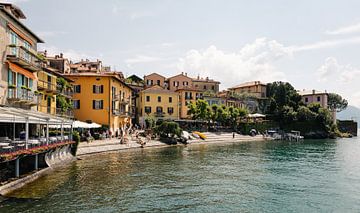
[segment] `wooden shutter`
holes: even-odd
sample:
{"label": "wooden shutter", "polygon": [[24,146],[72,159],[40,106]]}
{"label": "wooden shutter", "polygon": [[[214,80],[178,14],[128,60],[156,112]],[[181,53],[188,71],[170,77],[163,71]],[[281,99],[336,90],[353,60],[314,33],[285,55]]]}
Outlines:
{"label": "wooden shutter", "polygon": [[93,85],[93,93],[96,93],[96,85]]}
{"label": "wooden shutter", "polygon": [[100,93],[103,93],[103,85],[101,85],[100,88]]}
{"label": "wooden shutter", "polygon": [[93,100],[93,109],[95,109],[95,100]]}

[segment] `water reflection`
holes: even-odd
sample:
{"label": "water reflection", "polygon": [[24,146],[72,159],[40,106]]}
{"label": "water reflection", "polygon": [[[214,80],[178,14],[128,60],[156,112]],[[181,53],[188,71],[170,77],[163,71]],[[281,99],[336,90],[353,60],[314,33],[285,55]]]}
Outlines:
{"label": "water reflection", "polygon": [[349,211],[360,208],[360,171],[359,160],[360,144],[356,138],[348,140],[307,141],[299,143],[279,142],[249,142],[237,144],[232,143],[219,145],[209,144],[203,144],[184,147],[173,147],[127,151],[88,156],[58,171],[40,179],[13,194],[14,196],[40,198],[31,202],[19,200],[1,202],[0,212],[45,212],[49,209],[55,212],[77,211],[116,212],[160,211],[185,212],[236,212],[240,211],[257,212],[276,212],[280,209],[285,212],[344,211]]}

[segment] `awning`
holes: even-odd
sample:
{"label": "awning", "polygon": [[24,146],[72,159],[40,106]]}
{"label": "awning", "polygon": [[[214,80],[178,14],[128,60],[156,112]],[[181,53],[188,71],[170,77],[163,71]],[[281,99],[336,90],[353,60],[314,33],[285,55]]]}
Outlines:
{"label": "awning", "polygon": [[90,124],[85,122],[79,121],[74,121],[73,126],[73,128],[100,128],[101,126],[100,124],[94,123],[90,123]]}
{"label": "awning", "polygon": [[0,107],[0,123],[26,123],[27,121],[32,124],[47,124],[47,123],[51,125],[55,124],[72,125],[73,121],[71,120],[60,117],[55,116],[40,112],[32,110],[28,110],[12,107]]}
{"label": "awning", "polygon": [[27,77],[32,79],[36,79],[36,77],[32,72],[25,69],[11,62],[7,61],[8,64],[10,69],[15,72],[22,74]]}

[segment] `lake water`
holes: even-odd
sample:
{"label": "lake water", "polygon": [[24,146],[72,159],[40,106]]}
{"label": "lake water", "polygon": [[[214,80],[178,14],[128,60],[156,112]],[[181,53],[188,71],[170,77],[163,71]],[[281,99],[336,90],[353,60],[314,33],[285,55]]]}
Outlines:
{"label": "lake water", "polygon": [[229,143],[220,145],[210,144],[195,145],[186,147],[177,147],[157,148],[88,156],[35,181],[13,194],[14,198],[0,202],[0,212],[157,212],[161,211],[168,212],[360,212],[360,138],[325,140],[307,140],[303,142],[282,142],[278,141],[264,142]]}

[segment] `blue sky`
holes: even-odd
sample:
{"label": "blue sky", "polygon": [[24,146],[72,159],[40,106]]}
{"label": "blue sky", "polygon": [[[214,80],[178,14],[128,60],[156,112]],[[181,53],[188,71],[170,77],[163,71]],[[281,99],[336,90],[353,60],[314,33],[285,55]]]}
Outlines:
{"label": "blue sky", "polygon": [[314,89],[338,93],[349,100],[350,104],[360,107],[360,45],[360,1],[356,0],[341,1],[309,0],[296,1],[284,0],[254,0],[250,1],[238,0],[110,0],[103,1],[96,0],[18,0],[12,1],[22,9],[28,18],[24,22],[35,32],[45,40],[46,44],[40,45],[40,49],[46,49],[51,53],[62,53],[76,62],[82,58],[101,59],[103,63],[127,75],[136,74],[140,76],[154,72],[169,76],[183,71],[194,77],[198,75],[211,77],[222,82],[221,88],[223,89],[245,81],[258,80],[269,82],[276,80],[287,80],[297,89]]}

